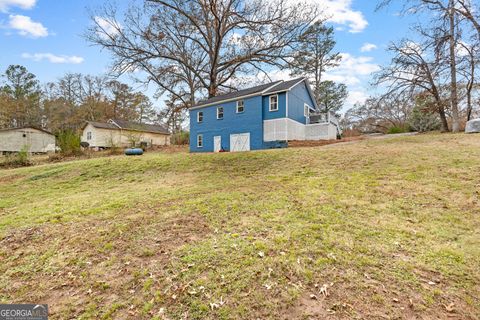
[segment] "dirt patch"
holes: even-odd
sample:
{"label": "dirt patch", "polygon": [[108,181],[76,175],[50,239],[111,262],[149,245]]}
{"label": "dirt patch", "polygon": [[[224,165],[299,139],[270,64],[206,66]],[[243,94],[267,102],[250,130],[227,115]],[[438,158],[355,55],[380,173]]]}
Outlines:
{"label": "dirt patch", "polygon": [[[105,315],[105,309],[100,312],[98,307],[120,309],[128,310],[123,315],[114,318],[140,317],[144,311],[136,300],[149,301],[166,290],[171,284],[169,279],[170,275],[165,271],[176,251],[184,245],[200,240],[209,233],[209,229],[201,215],[166,217],[152,213],[145,215],[137,215],[111,221],[91,221],[52,225],[15,231],[0,240],[0,260],[3,265],[3,274],[0,278],[0,297],[9,302],[48,303],[52,319],[76,318],[81,315],[96,318],[101,314]],[[122,301],[121,305],[117,305],[117,301]]]}
{"label": "dirt patch", "polygon": [[[429,284],[427,280],[420,284],[424,289],[421,294],[419,288],[414,286],[399,288],[393,285],[393,279],[382,281],[377,280],[365,274],[360,279],[353,275],[354,270],[346,272],[351,278],[325,285],[326,290],[322,291],[322,286],[318,285],[305,290],[296,303],[283,312],[283,319],[398,319],[476,319],[475,310],[456,295],[450,293],[446,284],[441,283]],[[338,279],[338,274],[331,276]],[[339,272],[344,274],[345,270]]]}
{"label": "dirt patch", "polygon": [[313,147],[329,145],[334,144],[350,142],[363,140],[366,139],[364,136],[357,136],[353,137],[348,137],[338,140],[331,140],[309,141],[289,141],[288,146],[293,148],[308,147]]}

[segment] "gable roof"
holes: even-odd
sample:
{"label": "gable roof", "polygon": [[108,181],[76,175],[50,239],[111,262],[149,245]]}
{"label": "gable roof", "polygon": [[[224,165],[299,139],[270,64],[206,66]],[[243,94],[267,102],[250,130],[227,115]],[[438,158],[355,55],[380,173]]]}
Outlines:
{"label": "gable roof", "polygon": [[95,128],[115,130],[127,130],[144,132],[164,134],[170,134],[167,128],[161,125],[144,124],[140,123],[122,120],[114,119],[110,119],[107,123],[91,121],[89,121],[85,124],[90,124]]}
{"label": "gable roof", "polygon": [[33,126],[24,126],[22,127],[18,127],[4,128],[0,129],[0,131],[10,131],[24,129],[34,129],[43,132],[47,134],[53,135],[53,133],[49,131],[39,127]]}
{"label": "gable roof", "polygon": [[117,125],[122,129],[128,130],[139,131],[155,133],[169,134],[169,133],[168,129],[161,125],[146,124],[133,122],[129,121],[114,119],[110,121]]}
{"label": "gable roof", "polygon": [[85,124],[90,124],[94,127],[96,128],[107,129],[119,130],[120,128],[117,126],[111,123],[106,123],[91,121],[89,121]]}
{"label": "gable roof", "polygon": [[259,94],[273,86],[282,82],[282,80],[273,82],[253,87],[237,91],[232,92],[214,97],[208,99],[198,103],[193,107],[198,107],[208,105],[215,103],[222,102],[227,100],[236,99],[241,97]]}
{"label": "gable roof", "polygon": [[277,92],[290,90],[292,88],[298,84],[305,80],[305,78],[301,77],[303,78],[298,78],[286,81],[282,81],[282,82],[276,85],[265,92],[262,94],[269,94]]}
{"label": "gable roof", "polygon": [[314,98],[312,91],[306,77],[302,77],[286,81],[281,80],[245,89],[221,95],[202,101],[198,103],[189,109],[194,109],[209,106],[242,98],[261,95],[267,95],[279,92],[288,91],[297,85],[305,81],[307,89],[315,105],[315,108],[318,109],[317,105]]}

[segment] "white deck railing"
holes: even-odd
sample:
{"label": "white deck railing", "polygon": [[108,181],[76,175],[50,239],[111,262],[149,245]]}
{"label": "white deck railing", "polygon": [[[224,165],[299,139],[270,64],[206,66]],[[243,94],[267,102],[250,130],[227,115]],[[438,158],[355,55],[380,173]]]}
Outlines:
{"label": "white deck railing", "polygon": [[318,112],[316,113],[311,113],[310,115],[310,119],[309,124],[310,124],[331,123],[337,126],[339,125],[338,119],[333,113],[329,112]]}

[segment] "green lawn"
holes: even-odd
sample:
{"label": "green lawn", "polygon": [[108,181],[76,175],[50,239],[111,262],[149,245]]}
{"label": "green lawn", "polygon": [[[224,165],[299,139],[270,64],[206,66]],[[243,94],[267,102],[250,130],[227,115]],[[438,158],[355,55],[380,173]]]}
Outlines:
{"label": "green lawn", "polygon": [[228,154],[149,153],[136,158],[120,156],[77,161],[0,171],[0,303],[48,303],[52,319],[258,319],[390,319],[403,318],[444,319],[479,319],[480,312],[480,136],[431,134],[328,146]]}

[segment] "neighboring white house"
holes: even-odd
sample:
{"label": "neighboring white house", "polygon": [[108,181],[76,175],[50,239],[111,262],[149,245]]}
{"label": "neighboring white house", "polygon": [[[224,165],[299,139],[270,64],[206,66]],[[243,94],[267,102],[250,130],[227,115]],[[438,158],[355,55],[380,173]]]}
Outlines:
{"label": "neighboring white house", "polygon": [[14,128],[0,129],[0,153],[18,152],[24,149],[31,153],[40,153],[55,152],[56,145],[55,142],[55,136],[51,133],[43,129],[32,127],[24,127],[22,128]]}
{"label": "neighboring white house", "polygon": [[154,146],[162,146],[170,144],[170,134],[164,126],[159,125],[143,124],[120,120],[111,119],[105,123],[89,121],[84,125],[81,140],[83,142],[87,142],[91,148],[109,148],[113,146],[120,147],[127,147],[135,145],[145,144],[149,147]]}

